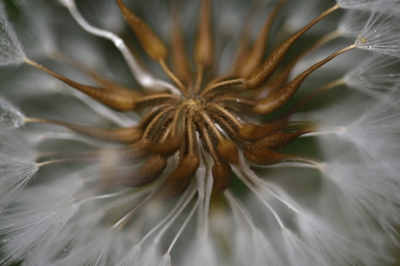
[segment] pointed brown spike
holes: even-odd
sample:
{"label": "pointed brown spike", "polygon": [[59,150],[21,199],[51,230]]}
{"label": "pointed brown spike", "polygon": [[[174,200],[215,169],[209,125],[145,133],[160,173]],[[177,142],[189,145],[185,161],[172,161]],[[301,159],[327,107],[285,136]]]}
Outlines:
{"label": "pointed brown spike", "polygon": [[146,113],[142,118],[137,126],[138,127],[145,129],[151,122],[159,113],[168,108],[173,107],[169,104],[160,104],[162,105],[157,105],[146,112]]}
{"label": "pointed brown spike", "polygon": [[294,141],[299,137],[305,134],[312,132],[312,130],[301,130],[303,131],[291,132],[278,132],[274,133],[267,137],[256,142],[256,144],[269,149],[280,149],[285,147],[290,144]]}
{"label": "pointed brown spike", "polygon": [[152,153],[148,150],[147,145],[147,143],[140,141],[133,143],[123,147],[117,149],[118,154],[121,156],[121,159],[128,160],[135,160],[142,159],[150,155]]}
{"label": "pointed brown spike", "polygon": [[274,111],[280,107],[295,93],[305,79],[307,77],[316,70],[333,59],[337,56],[356,47],[355,45],[350,45],[352,46],[347,47],[336,52],[331,55],[323,60],[315,64],[305,71],[299,75],[292,81],[279,90],[272,94],[266,98],[261,100],[257,103],[253,109],[254,112],[260,114],[266,114],[270,113]]}
{"label": "pointed brown spike", "polygon": [[244,91],[247,89],[245,79],[230,79],[232,80],[227,80],[212,84],[207,85],[206,87],[201,94],[202,98],[203,97],[208,94],[208,96],[210,97],[209,95],[212,95],[212,93],[232,93]]}
{"label": "pointed brown spike", "polygon": [[211,0],[202,0],[200,15],[196,40],[195,45],[195,60],[198,65],[203,66],[208,68],[212,66],[214,57],[214,47],[212,33],[211,28]]}
{"label": "pointed brown spike", "polygon": [[265,85],[257,94],[257,99],[265,98],[269,94],[273,93],[285,85],[293,68],[294,68],[301,59],[312,51],[326,43],[337,38],[341,36],[340,31],[336,30],[319,39],[315,43],[310,46],[290,62],[279,74],[275,79]]}
{"label": "pointed brown spike", "polygon": [[167,162],[166,158],[160,155],[155,155],[147,160],[146,162],[137,168],[122,176],[117,176],[112,182],[116,185],[122,185],[132,187],[139,187],[144,186],[151,183],[160,177],[160,176],[166,167],[167,166]]}
{"label": "pointed brown spike", "polygon": [[212,116],[228,135],[239,147],[243,149],[246,145],[246,142],[242,139],[241,139],[237,133],[228,122],[223,119],[223,118],[216,114],[212,114]]}
{"label": "pointed brown spike", "polygon": [[245,82],[247,89],[251,90],[259,88],[262,84],[270,78],[278,67],[286,54],[293,44],[309,29],[319,21],[326,16],[339,8],[340,6],[336,5],[323,13],[294,35],[291,37],[272,52],[272,54],[255,70],[246,77]]}
{"label": "pointed brown spike", "polygon": [[97,73],[79,61],[66,54],[62,52],[57,50],[51,56],[57,61],[75,67],[89,76],[101,86],[111,91],[117,91],[118,93],[125,94],[130,97],[135,98],[142,96],[140,93],[129,88],[111,81]]}
{"label": "pointed brown spike", "polygon": [[148,107],[152,107],[152,106],[160,104],[175,103],[180,101],[180,97],[178,95],[168,94],[156,94],[154,95],[142,96],[142,97],[135,99],[134,104],[135,102],[135,109],[138,110]]}
{"label": "pointed brown spike", "polygon": [[222,193],[224,190],[228,188],[231,180],[232,174],[232,170],[230,164],[223,160],[219,160],[218,162],[215,162],[212,168],[213,181],[214,181],[213,185],[214,191],[218,193]]}
{"label": "pointed brown spike", "polygon": [[198,156],[194,154],[190,154],[183,158],[180,162],[177,167],[164,184],[161,189],[156,196],[156,198],[160,198],[165,200],[170,199],[176,197],[180,195],[187,189],[190,184],[191,180],[191,176],[195,173],[200,163]]}
{"label": "pointed brown spike", "polygon": [[124,94],[128,97],[130,97],[134,99],[138,98],[142,96],[142,94],[132,89],[127,87],[120,84],[118,84],[103,77],[98,75],[97,75],[92,78],[96,80],[97,80],[104,88],[109,90],[110,91],[114,91],[119,93]]}
{"label": "pointed brown spike", "polygon": [[218,144],[217,147],[217,149],[221,156],[226,160],[231,163],[235,165],[238,164],[239,160],[239,156],[238,151],[236,144],[232,141],[228,139],[221,139]]}
{"label": "pointed brown spike", "polygon": [[271,28],[280,10],[286,1],[287,0],[280,0],[275,6],[268,18],[265,22],[252,49],[245,62],[240,68],[239,76],[243,77],[248,75],[260,64],[264,54],[267,47],[269,34]]}
{"label": "pointed brown spike", "polygon": [[242,96],[236,95],[222,95],[214,98],[213,101],[215,103],[219,103],[219,105],[227,103],[227,106],[231,105],[235,105],[242,106],[242,108],[249,108],[254,106],[256,102],[256,101],[247,98]]}
{"label": "pointed brown spike", "polygon": [[26,118],[25,121],[27,123],[44,123],[63,126],[79,133],[97,138],[111,141],[124,142],[130,142],[128,143],[134,142],[140,139],[143,134],[143,130],[139,127],[138,127],[111,129],[97,128],[88,126],[84,126],[72,124],[66,122],[55,120],[46,119],[30,118]]}
{"label": "pointed brown spike", "polygon": [[286,120],[279,120],[275,122],[274,122],[264,125],[258,125],[249,123],[245,124],[244,123],[240,129],[239,127],[238,133],[241,138],[247,141],[251,141],[251,142],[259,140],[265,137],[270,134],[282,129],[286,124]]}
{"label": "pointed brown spike", "polygon": [[90,86],[83,85],[75,82],[56,73],[50,70],[43,66],[28,59],[25,59],[25,62],[49,74],[65,83],[70,86],[88,95],[97,100],[114,109],[121,111],[126,111],[134,109],[135,105],[133,97],[127,97],[127,95],[115,92],[108,91],[103,88],[99,88]]}
{"label": "pointed brown spike", "polygon": [[119,7],[122,13],[129,25],[132,30],[149,56],[156,61],[163,60],[167,59],[167,49],[163,42],[159,38],[151,29],[145,22],[138,17],[124,4],[122,0],[115,0]]}
{"label": "pointed brown spike", "polygon": [[243,152],[244,157],[249,161],[255,164],[262,165],[270,165],[274,164],[290,159],[291,157],[287,155],[281,154],[260,146],[252,144],[248,145],[247,145]]}
{"label": "pointed brown spike", "polygon": [[181,79],[183,83],[187,85],[192,83],[192,73],[190,65],[188,56],[187,55],[186,48],[180,21],[179,20],[180,17],[178,11],[173,12],[171,31],[172,38],[171,39],[172,56],[173,66],[177,76],[180,81]]}
{"label": "pointed brown spike", "polygon": [[175,136],[171,136],[164,141],[165,142],[159,143],[148,143],[147,146],[148,150],[155,153],[159,153],[168,156],[172,154],[179,149],[180,146],[183,140],[179,137]]}

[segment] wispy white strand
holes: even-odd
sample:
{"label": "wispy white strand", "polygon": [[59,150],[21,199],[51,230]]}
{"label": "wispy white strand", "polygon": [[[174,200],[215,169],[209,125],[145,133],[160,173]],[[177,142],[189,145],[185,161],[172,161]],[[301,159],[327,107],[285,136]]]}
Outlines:
{"label": "wispy white strand", "polygon": [[0,198],[0,213],[9,204],[15,195],[17,195],[20,190],[28,184],[32,177],[39,169],[38,165],[33,161],[28,158],[11,157],[5,154],[0,154],[0,182],[1,186],[0,190],[2,195]]}
{"label": "wispy white strand", "polygon": [[[115,262],[118,258],[119,250],[121,249],[120,244],[118,239],[118,235],[116,232],[106,231],[101,232],[96,232],[95,237],[94,237],[82,245],[79,245],[79,249],[76,248],[71,251],[68,256],[59,260],[50,266],[69,265],[84,266],[102,266],[115,265]],[[83,262],[81,258],[84,255],[86,259]]]}
{"label": "wispy white strand", "polygon": [[[210,155],[202,148],[202,158],[205,170],[200,174],[205,177],[203,181],[204,191],[204,198],[199,208],[198,207],[199,213],[199,218],[198,216],[199,224],[198,229],[200,234],[204,235],[208,234],[209,228],[209,209],[211,197],[213,186],[213,177],[211,172],[212,164],[212,159]],[[198,175],[199,169],[196,172],[196,176]],[[200,185],[198,182],[198,187]]]}
{"label": "wispy white strand", "polygon": [[5,12],[3,2],[1,2],[0,5],[0,66],[9,65],[18,65],[24,62],[25,56],[23,49],[10,25],[7,17]]}
{"label": "wispy white strand", "polygon": [[20,127],[25,124],[24,123],[25,118],[24,114],[8,101],[5,99],[0,97],[0,127],[12,128],[16,128]]}
{"label": "wispy white strand", "polygon": [[363,265],[369,265],[371,266],[380,264],[377,260],[388,258],[380,251],[374,251],[363,242],[357,243],[356,241],[346,237],[344,232],[338,232],[333,230],[334,227],[327,221],[320,220],[315,216],[311,214],[304,214],[297,217],[298,226],[304,242],[310,249],[315,257],[317,257],[321,264],[318,265],[346,265],[344,264],[357,265],[361,260]]}
{"label": "wispy white strand", "polygon": [[369,58],[353,69],[344,76],[344,80],[348,86],[369,95],[380,98],[386,98],[395,91],[400,89],[398,84],[400,83],[400,64],[398,59],[384,56],[374,56]]}
{"label": "wispy white strand", "polygon": [[338,29],[340,33],[344,36],[353,38],[357,37],[364,28],[364,26],[368,20],[369,16],[370,16],[370,12],[366,11],[354,10],[348,10],[344,15],[338,25]]}
{"label": "wispy white strand", "polygon": [[195,212],[198,208],[200,202],[198,199],[190,212],[187,216],[184,222],[177,233],[169,247],[167,251],[167,254],[171,253],[172,250],[176,242],[185,228],[188,223],[192,217]]}
{"label": "wispy white strand", "polygon": [[[261,266],[267,264],[267,265],[276,266],[282,265],[282,261],[280,255],[273,246],[270,241],[266,238],[262,232],[255,227],[248,214],[242,206],[238,202],[230,191],[226,190],[224,194],[227,197],[228,203],[234,213],[235,220],[239,220],[239,212],[246,222],[246,226],[239,222],[241,221],[236,221],[238,232],[234,232],[237,239],[238,253],[235,255],[236,259],[245,264]],[[247,226],[251,230],[245,230]]]}
{"label": "wispy white strand", "polygon": [[285,227],[281,219],[278,214],[272,207],[265,199],[247,179],[240,171],[235,168],[234,169],[235,174],[239,177],[239,178],[246,186],[248,188],[257,196],[269,211],[270,211],[281,228],[282,229],[286,228]]}
{"label": "wispy white strand", "polygon": [[137,245],[135,245],[123,259],[117,266],[134,266],[138,265],[140,256],[141,254],[141,246]]}
{"label": "wispy white strand", "polygon": [[194,239],[191,244],[191,246],[187,252],[187,256],[184,255],[182,265],[201,266],[207,265],[208,266],[218,266],[222,263],[218,263],[218,259],[219,255],[216,249],[214,242],[210,240],[208,236],[206,238],[202,237]]}
{"label": "wispy white strand", "polygon": [[41,0],[32,1],[26,0],[19,0],[14,3],[20,8],[23,18],[22,24],[16,29],[19,34],[20,39],[24,46],[26,52],[30,58],[38,58],[47,56],[53,52],[56,46],[55,35],[51,26],[50,19],[45,3]]}
{"label": "wispy white strand", "polygon": [[[334,161],[327,165],[323,172],[325,176],[335,183],[338,188],[340,188],[341,194],[345,197],[347,204],[346,208],[352,207],[360,213],[365,212],[370,214],[366,216],[373,217],[379,221],[391,221],[394,223],[400,223],[400,211],[398,207],[400,203],[400,196],[398,192],[400,179],[398,176],[398,169],[391,169],[381,165],[371,163],[367,166],[360,163],[348,161]],[[365,215],[357,217],[360,221],[365,219]]]}
{"label": "wispy white strand", "polygon": [[355,9],[374,10],[378,10],[387,11],[395,13],[399,11],[400,9],[400,1],[398,0],[337,0],[337,4],[338,3],[340,7],[348,9]]}
{"label": "wispy white strand", "polygon": [[[322,1],[315,2],[309,1],[295,1],[291,3],[291,10],[290,15],[286,19],[283,27],[287,32],[291,33],[295,33],[310,22],[310,18],[315,18],[327,8],[326,4]],[[319,28],[321,32],[326,33],[326,28],[322,27],[321,28],[321,24],[317,25],[311,29],[311,32]],[[330,22],[324,21],[324,27]]]}
{"label": "wispy white strand", "polygon": [[193,189],[188,188],[188,189],[190,192],[183,203],[182,204],[179,208],[169,220],[165,226],[159,231],[152,242],[153,245],[157,245],[160,241],[162,237],[169,228],[177,218],[183,211],[188,205],[193,198],[194,197],[195,197],[196,188],[197,187],[193,186]]}
{"label": "wispy white strand", "polygon": [[[362,97],[359,95],[356,97],[349,97],[340,104],[336,104],[313,112],[313,116],[309,116],[310,120],[315,122],[318,127],[322,128],[337,127],[346,129],[336,131],[338,138],[324,136],[320,136],[320,146],[323,151],[325,150],[327,156],[334,154],[332,147],[344,146],[343,140],[348,144],[353,144],[346,148],[344,152],[348,152],[355,148],[358,150],[356,158],[364,157],[366,159],[381,163],[385,165],[395,158],[399,158],[400,152],[393,143],[398,143],[399,139],[400,125],[399,103],[397,94],[390,98],[382,100]],[[359,104],[354,105],[355,98],[359,100]],[[325,117],[330,117],[329,121]]]}
{"label": "wispy white strand", "polygon": [[274,192],[270,187],[270,185],[264,180],[263,180],[257,176],[251,168],[243,161],[241,163],[241,168],[245,176],[255,184],[260,187],[268,193],[273,197],[285,205],[290,209],[297,213],[301,213],[300,212],[297,208],[287,201]]}
{"label": "wispy white strand", "polygon": [[164,233],[169,227],[172,223],[187,205],[194,196],[196,190],[194,186],[187,188],[187,190],[182,195],[179,200],[164,219],[158,223],[155,227],[144,236],[138,245],[142,245],[147,239],[163,225],[167,222],[169,223],[165,226],[163,228],[159,233],[156,238],[153,242],[158,243]]}
{"label": "wispy white strand", "polygon": [[[37,97],[41,97],[57,93],[62,89],[62,83],[50,76],[33,68],[21,66],[17,69],[2,69],[1,73],[2,87],[2,92],[7,95],[15,101],[21,101]],[[24,78],[19,78],[24,75]]]}
{"label": "wispy white strand", "polygon": [[169,253],[168,253],[164,255],[159,265],[160,266],[171,266],[171,255],[170,257]]}
{"label": "wispy white strand", "polygon": [[118,33],[123,31],[125,26],[123,18],[120,11],[115,3],[116,2],[105,0],[94,0],[90,1],[87,1],[87,5],[90,7],[87,13],[88,15],[90,14],[93,19],[97,23],[103,28],[107,28],[111,31]]}
{"label": "wispy white strand", "polygon": [[122,39],[113,33],[108,31],[96,28],[89,24],[81,15],[77,9],[76,5],[74,0],[60,0],[61,3],[67,7],[73,17],[83,29],[92,34],[97,36],[111,40],[120,51],[125,59],[132,72],[133,75],[140,85],[146,88],[157,89],[161,90],[166,89],[170,90],[174,94],[180,95],[182,93],[176,87],[169,83],[156,79],[150,74],[143,69],[139,64]]}
{"label": "wispy white strand", "polygon": [[359,149],[363,151],[370,156],[370,158],[380,162],[385,166],[387,161],[393,158],[398,158],[400,155],[400,151],[392,143],[398,143],[399,139],[400,125],[400,114],[398,110],[400,109],[400,104],[397,96],[393,96],[394,103],[389,100],[382,100],[377,104],[368,110],[358,119],[348,125],[347,135],[353,143],[355,143]]}
{"label": "wispy white strand", "polygon": [[324,262],[320,258],[316,256],[310,248],[294,233],[288,229],[284,227],[283,233],[283,237],[288,259],[291,266],[297,266],[320,265],[324,265]]}
{"label": "wispy white strand", "polygon": [[208,169],[207,168],[206,164],[210,163],[209,162],[209,158],[207,158],[205,153],[202,148],[201,153],[200,160],[200,165],[195,174],[196,179],[197,183],[198,197],[201,203],[198,209],[198,214],[199,220],[201,224],[198,227],[199,231],[201,226],[203,229],[205,226],[204,224],[207,219],[206,220],[205,207],[205,197],[206,192],[205,183],[207,176]]}
{"label": "wispy white strand", "polygon": [[124,114],[116,112],[110,108],[100,103],[91,97],[79,91],[69,88],[66,90],[61,91],[65,94],[70,95],[76,98],[86,105],[94,111],[101,116],[106,118],[118,125],[124,127],[134,126],[138,123],[139,117],[138,115],[131,115],[134,117],[129,117]]}
{"label": "wispy white strand", "polygon": [[[6,249],[10,251],[7,260],[19,260],[30,253],[28,251],[34,248],[38,242],[51,239],[54,234],[58,234],[62,228],[66,225],[79,209],[78,205],[70,204],[68,199],[81,188],[82,183],[72,175],[66,176],[64,180],[60,180],[54,181],[49,184],[39,186],[25,190],[18,195],[13,202],[17,204],[6,210],[7,215],[1,216],[0,221],[0,230],[5,244],[2,251]],[[63,186],[61,190],[59,186]],[[69,183],[69,186],[64,186]]]}
{"label": "wispy white strand", "polygon": [[112,143],[108,143],[104,141],[93,139],[89,137],[80,135],[76,133],[72,132],[53,132],[49,131],[51,132],[47,132],[37,133],[29,132],[28,136],[25,137],[30,140],[29,141],[29,142],[36,146],[41,144],[45,141],[50,139],[67,140],[71,140],[85,144],[95,147],[103,148],[108,147],[110,148],[115,147],[113,148],[118,147]]}
{"label": "wispy white strand", "polygon": [[[161,238],[163,233],[175,219],[181,213],[182,209],[186,207],[188,203],[193,197],[196,191],[196,187],[192,186],[187,189],[174,206],[165,217],[144,236],[139,243],[134,246],[123,259],[119,262],[118,266],[130,266],[139,264],[143,260],[139,260],[141,254],[142,248],[143,243],[162,226],[169,221],[169,222],[159,233],[156,238]],[[160,241],[156,239],[155,242]],[[150,246],[156,246],[155,244]]]}
{"label": "wispy white strand", "polygon": [[392,56],[400,57],[400,26],[398,17],[390,16],[383,13],[373,12],[370,16],[363,30],[359,35],[355,43],[357,48],[369,51]]}

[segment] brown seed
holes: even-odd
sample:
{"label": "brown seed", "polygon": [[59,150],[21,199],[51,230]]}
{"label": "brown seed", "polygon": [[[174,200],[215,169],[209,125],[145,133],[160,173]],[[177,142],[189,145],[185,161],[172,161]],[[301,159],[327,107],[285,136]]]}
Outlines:
{"label": "brown seed", "polygon": [[253,109],[254,112],[260,114],[266,114],[270,113],[274,111],[280,107],[294,94],[306,78],[313,72],[333,59],[337,56],[352,49],[357,47],[355,45],[351,45],[334,53],[323,60],[315,64],[296,77],[295,79],[277,91],[266,98],[261,100],[257,103]]}
{"label": "brown seed", "polygon": [[255,70],[246,77],[245,82],[247,89],[252,90],[258,88],[271,77],[282,61],[284,57],[293,44],[309,29],[319,21],[340,7],[337,5],[328,10],[324,12],[318,17],[312,21],[298,32],[291,37],[272,52],[272,54]]}
{"label": "brown seed", "polygon": [[202,0],[199,23],[198,24],[198,30],[195,45],[195,51],[194,49],[196,63],[199,65],[207,68],[212,66],[214,57],[214,46],[211,28],[211,0]]}
{"label": "brown seed", "polygon": [[122,128],[112,129],[96,128],[94,127],[77,125],[61,121],[55,120],[46,119],[30,118],[26,118],[25,121],[27,123],[44,123],[63,126],[72,130],[79,133],[97,138],[111,141],[132,143],[140,139],[143,134],[143,130],[139,127]]}
{"label": "brown seed", "polygon": [[173,198],[178,196],[182,194],[188,187],[191,181],[191,177],[196,171],[199,165],[200,161],[197,155],[193,154],[190,154],[184,158],[180,162],[177,167],[169,177],[161,189],[156,196],[156,198],[160,198],[165,200]]}
{"label": "brown seed", "polygon": [[155,153],[159,153],[168,156],[172,154],[179,149],[180,146],[182,142],[182,138],[180,138],[175,136],[171,136],[164,141],[165,142],[159,143],[148,143],[147,146],[148,150]]}
{"label": "brown seed", "polygon": [[122,0],[116,0],[116,4],[117,3],[123,15],[143,47],[148,55],[156,61],[163,60],[167,59],[167,49],[163,42],[159,38],[151,29],[145,22],[138,17],[131,11],[128,8],[123,2]]}
{"label": "brown seed", "polygon": [[217,147],[217,149],[220,154],[224,159],[233,164],[238,164],[239,160],[238,150],[237,147],[234,142],[228,139],[221,139],[218,144]]}
{"label": "brown seed", "polygon": [[281,162],[290,158],[288,155],[281,154],[260,146],[252,144],[248,145],[247,145],[243,152],[244,157],[249,161],[256,164],[261,165],[270,165],[275,164]]}
{"label": "brown seed", "polygon": [[305,131],[289,132],[278,132],[274,133],[267,137],[256,142],[259,145],[265,147],[269,149],[278,149],[283,148],[290,144],[294,141],[300,136],[307,133],[312,132],[311,130],[303,130]]}
{"label": "brown seed", "polygon": [[240,129],[239,127],[238,133],[241,138],[247,141],[251,141],[251,142],[259,140],[274,132],[275,132],[283,128],[286,124],[287,123],[283,120],[279,120],[279,121],[274,122],[264,125],[257,125],[249,123],[245,124],[244,123]]}
{"label": "brown seed", "polygon": [[117,176],[113,183],[116,185],[122,185],[132,187],[140,187],[149,184],[159,178],[163,171],[167,167],[167,162],[166,158],[160,155],[155,155],[147,160],[146,162],[137,168],[128,173],[121,176]]}
{"label": "brown seed", "polygon": [[24,59],[26,63],[35,67],[39,69],[60,80],[70,86],[80,91],[114,109],[121,111],[126,111],[134,109],[135,105],[133,97],[130,97],[123,93],[114,92],[101,88],[83,85],[73,81],[65,77],[50,70],[43,66],[28,59]]}
{"label": "brown seed", "polygon": [[230,183],[232,174],[232,170],[230,164],[223,160],[219,160],[217,163],[216,161],[212,167],[213,182],[214,180],[213,187],[215,192],[217,193],[221,193],[226,189],[228,188]]}

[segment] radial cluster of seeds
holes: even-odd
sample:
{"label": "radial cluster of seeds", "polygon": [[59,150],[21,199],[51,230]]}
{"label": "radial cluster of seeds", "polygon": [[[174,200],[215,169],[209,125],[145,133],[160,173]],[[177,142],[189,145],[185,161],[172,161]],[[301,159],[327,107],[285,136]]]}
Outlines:
{"label": "radial cluster of seeds", "polygon": [[[162,175],[168,164],[168,157],[176,155],[180,161],[154,197],[164,199],[173,198],[183,193],[188,187],[201,161],[199,149],[204,149],[210,154],[213,160],[212,170],[214,193],[221,193],[229,186],[232,176],[232,166],[240,166],[240,150],[247,161],[258,165],[269,165],[290,160],[314,164],[313,161],[293,155],[282,154],[276,151],[288,145],[300,136],[314,130],[311,123],[289,121],[290,115],[308,101],[307,99],[296,106],[291,112],[278,116],[273,113],[290,99],[308,75],[338,55],[356,47],[352,45],[337,52],[311,67],[289,82],[289,74],[297,62],[306,54],[328,40],[323,39],[315,43],[291,62],[283,66],[282,61],[289,49],[306,31],[323,18],[339,8],[337,5],[329,9],[279,46],[265,60],[263,57],[267,48],[269,31],[286,0],[278,1],[263,25],[255,42],[251,44],[244,37],[236,52],[236,60],[228,74],[216,76],[213,68],[216,59],[211,20],[212,6],[211,0],[202,0],[193,55],[194,69],[190,63],[190,59],[184,45],[184,38],[178,16],[174,16],[172,28],[172,54],[170,58],[166,46],[145,22],[136,15],[120,0],[116,0],[122,14],[149,57],[157,62],[174,83],[177,89],[169,91],[150,90],[140,93],[105,79],[100,75],[73,60],[68,62],[90,75],[101,86],[97,87],[83,85],[66,78],[28,59],[25,62],[44,71],[74,88],[90,96],[100,102],[118,111],[147,111],[138,125],[129,128],[103,129],[77,125],[55,120],[32,118],[26,118],[27,123],[48,123],[64,126],[74,131],[93,137],[127,144],[112,151],[118,156],[118,164],[123,165],[140,162],[145,162],[131,171],[121,173],[117,172],[110,176],[108,185],[139,187],[152,183]],[[81,160],[96,161],[104,151],[81,152],[77,151],[52,162]],[[263,124],[246,123],[246,118],[267,115],[274,118]]]}

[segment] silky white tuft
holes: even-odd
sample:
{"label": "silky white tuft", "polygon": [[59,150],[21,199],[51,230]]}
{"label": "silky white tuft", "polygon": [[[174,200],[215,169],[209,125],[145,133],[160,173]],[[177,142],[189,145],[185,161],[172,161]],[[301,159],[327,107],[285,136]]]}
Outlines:
{"label": "silky white tuft", "polygon": [[14,31],[10,25],[4,9],[3,3],[0,3],[0,65],[17,65],[22,64],[25,58],[25,55],[21,46],[16,36]]}
{"label": "silky white tuft", "polygon": [[8,101],[3,98],[0,98],[0,129],[1,127],[10,128],[18,128],[24,125],[24,121],[25,117],[23,113],[14,106]]}
{"label": "silky white tuft", "polygon": [[398,0],[337,0],[337,2],[342,8],[355,9],[377,10],[379,9],[385,11],[392,10],[390,11],[394,13],[399,11],[400,9],[399,5],[400,1]]}
{"label": "silky white tuft", "polygon": [[400,51],[399,47],[400,43],[400,25],[397,17],[388,15],[383,13],[375,12],[370,15],[370,16],[362,32],[358,36],[356,43],[357,48],[381,54],[384,54],[397,57],[400,57]]}
{"label": "silky white tuft", "polygon": [[400,63],[398,59],[384,56],[373,56],[362,62],[344,76],[344,78],[346,85],[357,90],[375,97],[382,98],[386,98],[399,89],[400,77]]}

